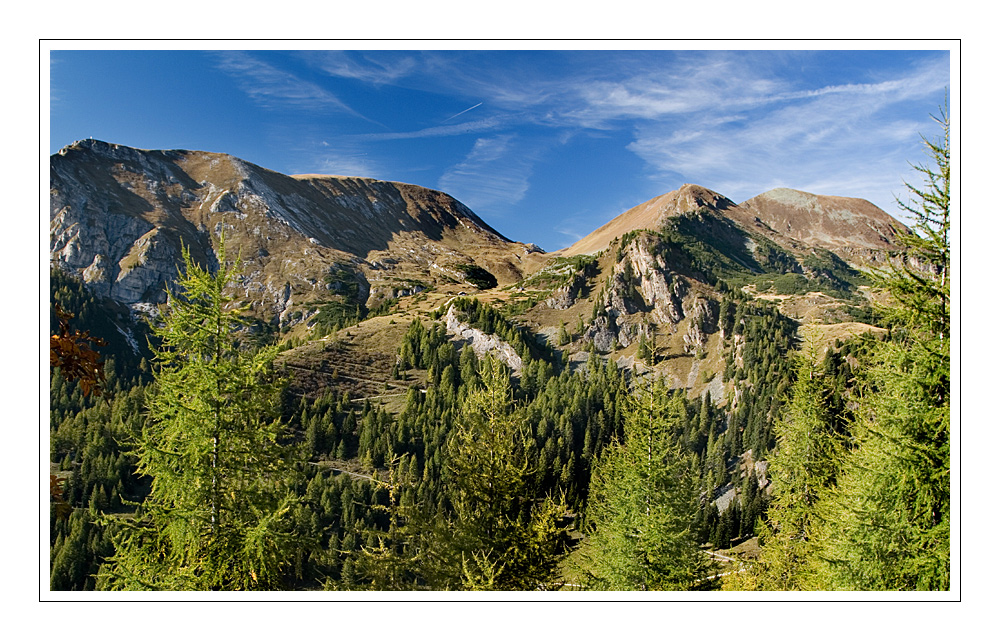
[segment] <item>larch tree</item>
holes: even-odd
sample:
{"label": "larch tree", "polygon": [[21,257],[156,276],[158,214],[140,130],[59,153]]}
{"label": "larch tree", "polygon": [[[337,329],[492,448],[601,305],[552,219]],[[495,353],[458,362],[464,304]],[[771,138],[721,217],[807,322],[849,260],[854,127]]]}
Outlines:
{"label": "larch tree", "polygon": [[446,546],[452,550],[457,577],[450,587],[479,590],[530,590],[545,589],[553,584],[556,566],[564,551],[565,528],[559,524],[566,507],[550,497],[536,498],[532,490],[533,469],[527,445],[530,436],[521,409],[514,406],[508,369],[501,363],[488,355],[481,363],[482,386],[473,390],[466,399],[457,425],[448,443],[446,486],[455,515]]}
{"label": "larch tree", "polygon": [[247,347],[242,312],[223,288],[238,277],[238,265],[226,263],[223,237],[218,257],[220,266],[215,275],[193,263],[188,249],[183,250],[184,268],[178,279],[178,294],[169,293],[164,323],[154,331],[161,340],[153,392],[147,406],[150,418],[134,445],[138,472],[152,478],[151,493],[137,509],[135,519],[116,519],[115,553],[102,568],[99,586],[106,589],[227,590],[280,588],[296,540],[287,515],[294,496],[287,485],[290,467],[280,442],[280,383],[274,379],[271,364],[277,352],[272,347],[257,351]]}
{"label": "larch tree", "polygon": [[371,509],[384,514],[388,521],[387,531],[375,528],[369,531],[375,540],[372,545],[362,545],[359,550],[353,551],[355,576],[353,585],[344,585],[350,589],[360,586],[368,589],[381,591],[414,589],[420,582],[420,543],[425,532],[414,527],[421,520],[417,506],[403,504],[401,497],[403,490],[412,486],[397,456],[388,463],[389,478],[386,482],[374,477],[371,481],[387,492],[387,506],[373,502]]}
{"label": "larch tree", "polygon": [[581,565],[590,587],[605,590],[689,590],[705,570],[706,564],[694,538],[693,525],[697,511],[697,477],[693,463],[673,436],[683,408],[683,399],[670,394],[659,382],[650,389],[640,387],[626,411],[622,438],[606,447],[595,463],[591,481],[586,534]]}
{"label": "larch tree", "polygon": [[851,434],[857,443],[848,456],[835,494],[823,506],[829,534],[822,554],[829,564],[828,586],[837,589],[868,590],[949,590],[950,580],[950,123],[945,108],[937,119],[944,134],[932,140],[923,138],[931,163],[916,167],[925,179],[922,189],[907,183],[912,198],[900,206],[914,217],[916,233],[899,237],[905,251],[897,265],[882,274],[878,284],[893,298],[893,304],[882,311],[890,319],[891,339],[874,343],[860,373],[860,393]]}

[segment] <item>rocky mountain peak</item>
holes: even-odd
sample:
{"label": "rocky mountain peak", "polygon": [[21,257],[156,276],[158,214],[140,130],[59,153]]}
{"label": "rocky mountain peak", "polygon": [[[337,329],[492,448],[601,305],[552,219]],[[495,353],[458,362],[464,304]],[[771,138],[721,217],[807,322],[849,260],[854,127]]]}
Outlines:
{"label": "rocky mountain peak", "polygon": [[868,201],[861,199],[818,195],[786,188],[775,189],[739,204],[712,190],[695,184],[684,184],[679,188],[631,208],[571,246],[555,253],[559,255],[595,254],[609,247],[616,239],[640,229],[659,231],[678,216],[711,214],[741,233],[762,238],[794,253],[820,248],[832,251],[851,264],[864,267],[885,261],[888,254],[899,249],[895,239],[899,233],[909,233],[905,226]]}
{"label": "rocky mountain peak", "polygon": [[678,213],[696,210],[703,207],[715,210],[727,209],[736,205],[730,199],[710,189],[694,184],[684,184],[678,189],[666,196],[673,196],[674,205],[673,209]]}
{"label": "rocky mountain peak", "polygon": [[415,283],[430,283],[438,279],[462,281],[462,266],[479,265],[505,285],[522,277],[524,265],[541,259],[530,247],[505,239],[460,202],[447,194],[415,185],[364,178],[310,175],[293,178],[226,154],[179,150],[145,150],[89,139],[68,145],[50,158],[50,260],[55,266],[83,277],[98,294],[135,306],[164,302],[164,290],[175,278],[182,245],[190,250],[195,261],[212,267],[224,231],[228,257],[240,256],[247,276],[243,292],[261,317],[286,316],[294,305],[325,300],[329,287],[343,284],[332,275],[350,273],[361,305],[366,297],[416,289]]}
{"label": "rocky mountain peak", "polygon": [[628,210],[568,248],[558,251],[560,255],[594,254],[607,248],[615,238],[619,238],[629,232],[640,229],[659,230],[666,220],[677,215],[705,208],[713,210],[724,210],[735,207],[735,203],[720,194],[704,187],[692,184],[684,184],[679,188],[645,202]]}

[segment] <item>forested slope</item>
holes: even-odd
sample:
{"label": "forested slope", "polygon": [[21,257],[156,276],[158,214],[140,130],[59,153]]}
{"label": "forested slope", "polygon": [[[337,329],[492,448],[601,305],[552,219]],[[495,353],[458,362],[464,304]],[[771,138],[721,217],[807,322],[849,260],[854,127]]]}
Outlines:
{"label": "forested slope", "polygon": [[[247,315],[237,287],[243,266],[226,259],[224,235],[219,237],[218,265],[201,265],[184,249],[182,276],[157,314],[148,318],[94,296],[83,283],[56,270],[51,274],[54,334],[50,394],[50,589],[57,590],[126,589],[532,590],[575,589],[949,589],[950,552],[950,274],[947,123],[944,140],[928,143],[933,156],[925,187],[911,188],[920,234],[903,236],[903,251],[880,272],[862,273],[829,250],[803,252],[749,232],[712,207],[677,213],[656,229],[627,231],[594,256],[552,257],[531,275],[506,287],[469,266],[466,280],[418,288],[369,309],[331,281],[337,300],[301,322],[268,323]],[[816,299],[821,291],[825,316],[793,317],[789,310]],[[841,341],[829,327],[851,325]],[[717,568],[719,550],[736,563]]]}

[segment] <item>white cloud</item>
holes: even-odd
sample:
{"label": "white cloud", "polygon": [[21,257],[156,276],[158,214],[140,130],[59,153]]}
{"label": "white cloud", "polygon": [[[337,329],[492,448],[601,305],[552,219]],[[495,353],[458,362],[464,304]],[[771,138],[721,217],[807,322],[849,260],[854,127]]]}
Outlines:
{"label": "white cloud", "polygon": [[[947,56],[924,58],[922,65],[892,76],[875,65],[867,76],[856,75],[847,82],[819,85],[806,73],[789,70],[829,64],[813,52],[686,52],[663,55],[635,52],[603,56],[593,53],[575,57],[557,73],[526,65],[514,66],[511,57],[485,61],[483,56],[441,56],[432,51],[400,54],[333,52],[312,57],[311,62],[329,74],[375,84],[392,84],[481,103],[494,114],[464,123],[449,123],[417,130],[377,133],[343,138],[353,143],[494,133],[479,139],[464,159],[451,165],[441,176],[438,186],[464,200],[474,209],[491,209],[521,201],[527,193],[535,156],[527,153],[525,125],[569,135],[584,130],[631,130],[634,137],[628,148],[646,162],[650,178],[698,182],[738,200],[779,185],[828,193],[866,197],[884,207],[891,205],[891,193],[908,169],[905,160],[919,156],[917,132],[932,128],[911,112],[895,111],[900,104],[944,97],[949,71]],[[546,146],[536,138],[534,150]]]}
{"label": "white cloud", "polygon": [[375,177],[381,174],[377,163],[368,158],[367,153],[349,153],[323,152],[317,159],[318,173],[360,177]]}
{"label": "white cloud", "polygon": [[451,125],[442,125],[414,131],[402,132],[389,132],[370,134],[362,134],[353,137],[359,140],[380,141],[439,137],[470,134],[499,129],[510,124],[510,118],[499,116],[493,116],[487,118]]}
{"label": "white cloud", "polygon": [[364,119],[370,120],[352,109],[332,93],[314,83],[302,79],[288,72],[275,67],[243,52],[220,52],[218,67],[236,78],[241,89],[254,100],[266,107],[283,107],[288,106],[301,109],[312,110],[345,112]]}
{"label": "white cloud", "polygon": [[446,170],[438,182],[438,188],[456,197],[477,212],[491,211],[497,216],[496,210],[521,201],[528,192],[535,153],[524,147],[515,136],[508,134],[487,138],[479,138],[463,160]]}
{"label": "white cloud", "polygon": [[418,62],[410,56],[377,59],[377,54],[360,52],[353,55],[343,51],[326,51],[324,52],[308,52],[302,56],[306,61],[332,76],[353,79],[376,84],[390,84],[408,76],[418,70]]}
{"label": "white cloud", "polygon": [[756,96],[749,92],[735,96],[734,102],[724,98],[702,111],[657,121],[638,122],[635,139],[628,147],[648,164],[653,175],[680,176],[721,192],[735,200],[751,197],[773,186],[786,186],[820,193],[863,197],[892,212],[892,192],[908,169],[906,161],[919,154],[919,131],[933,128],[929,118],[923,122],[916,121],[911,111],[896,109],[914,99],[933,99],[937,91],[943,95],[948,76],[946,66],[932,64],[901,77],[865,84],[832,85],[816,90],[800,90],[790,86],[769,96]]}

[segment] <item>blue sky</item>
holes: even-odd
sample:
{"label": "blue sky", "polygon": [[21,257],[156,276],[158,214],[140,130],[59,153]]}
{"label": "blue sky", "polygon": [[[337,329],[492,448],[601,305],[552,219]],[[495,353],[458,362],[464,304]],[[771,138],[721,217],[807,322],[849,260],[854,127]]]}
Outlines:
{"label": "blue sky", "polygon": [[950,84],[950,54],[946,51],[434,51],[53,50],[50,54],[50,154],[77,139],[90,137],[147,149],[176,148],[225,152],[281,173],[330,173],[408,182],[442,190],[461,200],[505,236],[552,250],[567,246],[630,207],[687,183],[701,184],[740,202],[774,187],[789,187],[822,194],[862,197],[898,216],[893,197],[904,193],[903,180],[918,180],[908,163],[924,161],[919,136],[939,133],[930,117],[946,99]]}

